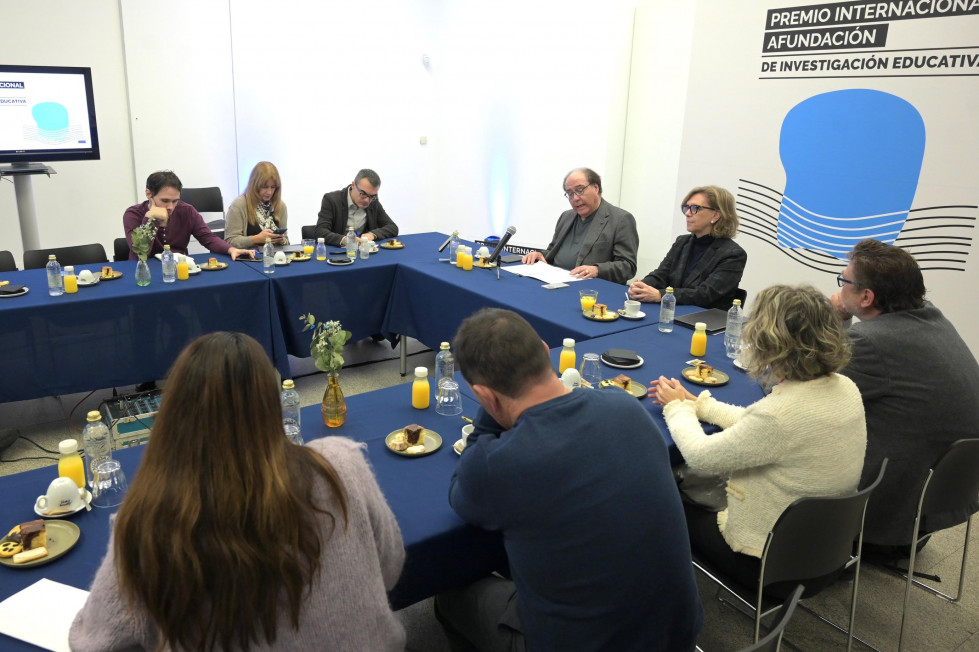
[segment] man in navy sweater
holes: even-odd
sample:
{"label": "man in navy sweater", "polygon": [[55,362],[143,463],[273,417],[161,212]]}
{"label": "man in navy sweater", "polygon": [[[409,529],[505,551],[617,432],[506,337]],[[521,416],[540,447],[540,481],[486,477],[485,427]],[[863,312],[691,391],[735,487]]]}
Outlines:
{"label": "man in navy sweater", "polygon": [[567,390],[555,374],[547,349],[528,322],[514,312],[486,308],[466,319],[453,343],[461,371],[482,406],[448,491],[451,505],[465,521],[490,530],[502,530],[512,581],[493,576],[437,597],[436,610],[454,649],[611,650],[692,650],[703,619],[692,569],[689,544],[680,498],[670,469],[666,445],[654,422],[634,397],[618,388]]}

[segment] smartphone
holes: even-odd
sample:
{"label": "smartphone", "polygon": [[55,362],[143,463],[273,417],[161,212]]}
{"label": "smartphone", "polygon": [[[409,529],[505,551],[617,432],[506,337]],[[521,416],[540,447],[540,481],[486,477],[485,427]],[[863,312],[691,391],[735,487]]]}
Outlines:
{"label": "smartphone", "polygon": [[280,235],[286,233],[288,229],[284,227],[282,228],[278,228],[273,230],[273,233]]}

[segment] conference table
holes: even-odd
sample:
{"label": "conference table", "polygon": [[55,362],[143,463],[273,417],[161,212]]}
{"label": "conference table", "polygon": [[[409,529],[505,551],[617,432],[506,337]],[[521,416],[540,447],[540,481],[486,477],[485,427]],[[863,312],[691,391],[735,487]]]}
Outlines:
{"label": "conference table", "polygon": [[[135,260],[111,263],[124,276],[57,297],[48,296],[45,269],[0,273],[0,280],[29,287],[27,295],[0,299],[0,323],[5,355],[0,356],[0,403],[126,385],[163,378],[182,347],[201,334],[218,330],[242,331],[258,339],[283,377],[289,377],[289,355],[308,358],[310,333],[303,333],[299,317],[310,312],[322,321],[337,320],[358,339],[382,332],[393,340],[402,333],[433,347],[450,340],[462,319],[483,306],[509,307],[526,317],[550,346],[558,345],[565,336],[580,340],[633,329],[640,324],[622,319],[609,323],[589,322],[580,317],[578,289],[595,289],[610,308],[621,308],[625,287],[599,279],[577,282],[559,290],[543,290],[541,281],[495,270],[463,270],[440,260],[438,247],[447,237],[437,232],[400,236],[404,249],[383,249],[346,267],[313,260],[275,267],[275,274],[265,275],[260,262],[232,262],[228,256],[213,255],[230,266],[220,271],[203,271],[187,280],[164,285],[159,260],[148,260],[153,280],[146,288],[135,285]],[[101,264],[76,266],[76,274],[85,268],[99,273]]]}

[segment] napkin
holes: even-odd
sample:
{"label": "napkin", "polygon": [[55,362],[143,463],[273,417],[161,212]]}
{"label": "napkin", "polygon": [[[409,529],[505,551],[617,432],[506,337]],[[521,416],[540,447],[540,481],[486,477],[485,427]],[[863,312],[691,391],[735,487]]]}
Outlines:
{"label": "napkin", "polygon": [[16,285],[8,284],[0,287],[0,294],[6,295],[9,294],[17,294],[22,293],[26,286],[20,285]]}
{"label": "napkin", "polygon": [[[49,650],[69,652],[68,633],[75,616],[84,604],[88,595],[87,591],[66,585],[43,578],[0,603],[0,632]],[[34,605],[47,605],[40,610]]]}

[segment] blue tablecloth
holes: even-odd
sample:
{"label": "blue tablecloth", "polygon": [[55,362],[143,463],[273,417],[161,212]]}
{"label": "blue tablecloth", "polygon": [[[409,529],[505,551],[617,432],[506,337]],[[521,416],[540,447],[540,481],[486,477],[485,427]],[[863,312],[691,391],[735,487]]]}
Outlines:
{"label": "blue tablecloth", "polygon": [[[410,404],[410,383],[347,398],[348,420],[340,428],[330,429],[323,424],[318,404],[301,409],[303,435],[307,441],[329,435],[343,436],[367,443],[367,454],[381,488],[398,521],[407,553],[406,562],[400,581],[390,595],[393,608],[402,608],[445,589],[463,585],[506,565],[500,536],[464,524],[448,504],[448,484],[458,459],[452,447],[465,423],[460,417],[436,415],[433,402],[429,410],[414,410]],[[0,568],[0,601],[43,578],[88,590],[108,546],[110,509],[95,509],[69,517],[83,532],[77,545],[65,556],[46,565],[20,569]],[[5,532],[18,523],[37,518],[32,509],[35,500],[58,473],[54,466],[0,477],[0,525]],[[423,458],[408,458],[394,454],[384,446],[384,438],[389,432],[415,422],[439,433],[444,440],[441,449]],[[130,480],[136,473],[146,447],[137,447],[115,452]],[[0,650],[37,648],[0,634]],[[475,402],[463,396],[464,415],[473,416],[477,408]]]}
{"label": "blue tablecloth", "polygon": [[[269,282],[254,263],[232,263],[223,271],[203,271],[187,280],[164,285],[160,262],[152,258],[149,262],[153,282],[147,287],[138,287],[134,279],[136,261],[112,262],[113,268],[123,273],[122,278],[79,288],[78,293],[52,297],[48,295],[45,269],[3,273],[0,278],[30,288],[23,297],[0,299],[0,333],[3,339],[3,354],[0,358],[0,402],[5,402],[136,383],[163,378],[183,347],[196,336],[217,330],[240,331],[255,337],[272,356]],[[75,271],[89,269],[99,275],[102,265],[79,265]],[[220,260],[231,262],[228,256],[215,256]]]}
{"label": "blue tablecloth", "polygon": [[482,307],[506,308],[516,311],[526,318],[549,346],[559,345],[565,336],[581,340],[634,329],[649,322],[620,319],[610,322],[596,322],[583,318],[580,306],[579,289],[598,289],[599,300],[613,309],[621,308],[625,300],[625,286],[599,279],[570,283],[568,287],[555,290],[543,290],[541,281],[501,271],[498,280],[496,269],[465,271],[433,258],[398,267],[385,321],[385,332],[406,334],[435,349],[443,341],[451,341],[462,320]]}

